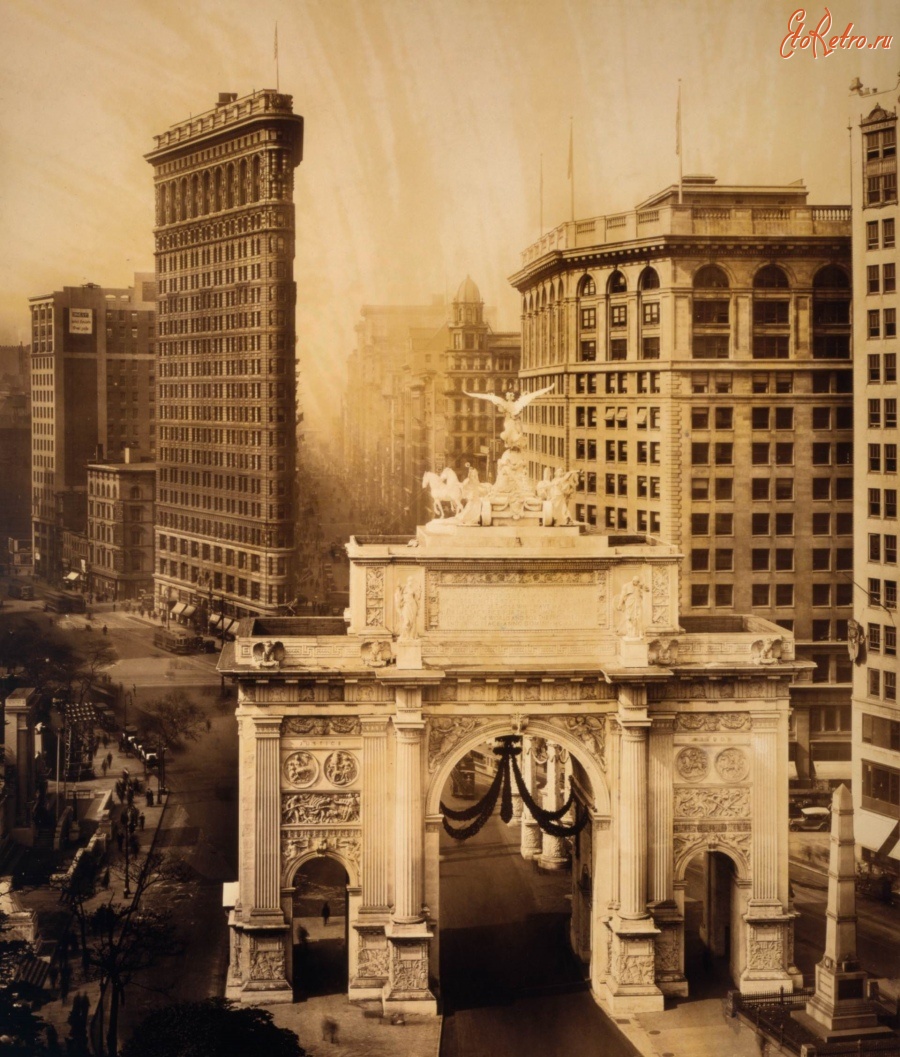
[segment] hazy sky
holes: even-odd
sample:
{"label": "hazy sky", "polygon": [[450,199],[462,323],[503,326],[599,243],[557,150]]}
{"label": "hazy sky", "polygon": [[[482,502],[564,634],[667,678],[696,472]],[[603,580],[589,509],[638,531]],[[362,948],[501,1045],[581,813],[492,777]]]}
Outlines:
{"label": "hazy sky", "polygon": [[[27,297],[87,281],[128,286],[134,270],[153,270],[151,169],[142,156],[154,146],[152,135],[214,105],[218,92],[274,87],[273,38],[278,23],[280,86],[306,120],[305,155],[296,179],[299,350],[312,413],[338,388],[362,303],[428,302],[435,293],[451,295],[468,272],[505,327],[518,329],[517,300],[508,283],[523,249],[539,235],[541,154],[545,228],[570,218],[567,164],[570,116],[574,121],[576,214],[583,216],[625,210],[677,178],[674,134],[677,81],[682,78],[684,171],[715,174],[721,183],[806,181],[812,204],[849,202],[848,119],[861,105],[846,89],[854,76],[883,90],[898,83],[900,38],[887,50],[838,50],[815,58],[808,47],[785,60],[778,55],[798,1],[645,0],[258,0],[0,0],[0,33],[4,42],[0,89],[0,342],[28,341]],[[834,36],[851,23],[870,38],[900,30],[897,0],[829,0]],[[806,28],[819,24],[826,7],[807,7]]]}

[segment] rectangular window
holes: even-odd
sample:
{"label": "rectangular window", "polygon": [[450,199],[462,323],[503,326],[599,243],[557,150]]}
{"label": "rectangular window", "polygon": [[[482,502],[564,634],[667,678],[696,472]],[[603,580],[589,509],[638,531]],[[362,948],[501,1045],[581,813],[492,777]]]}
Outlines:
{"label": "rectangular window", "polygon": [[896,292],[896,267],[894,262],[889,263],[885,263],[882,268],[883,290],[885,294]]}
{"label": "rectangular window", "polygon": [[707,607],[709,604],[709,585],[705,584],[691,584],[691,606],[695,608],[700,607]]}
{"label": "rectangular window", "polygon": [[770,527],[770,515],[767,513],[753,513],[751,517],[751,525],[752,535],[757,536],[765,536],[769,535]]}
{"label": "rectangular window", "polygon": [[897,517],[897,489],[885,489],[884,494],[884,517],[893,519]]}
{"label": "rectangular window", "polygon": [[884,630],[884,654],[890,656],[896,656],[897,650],[897,629],[892,625],[885,625]]}
{"label": "rectangular window", "polygon": [[715,569],[718,571],[733,571],[733,549],[727,548],[716,548],[715,553]]}
{"label": "rectangular window", "polygon": [[812,531],[813,535],[830,535],[831,521],[831,517],[830,513],[824,512],[815,512],[812,516]]}
{"label": "rectangular window", "polygon": [[710,445],[707,443],[693,442],[691,445],[691,462],[693,466],[702,465],[709,465],[710,460],[709,455]]}
{"label": "rectangular window", "polygon": [[892,248],[895,244],[895,222],[893,218],[889,218],[882,221],[882,248]]}
{"label": "rectangular window", "polygon": [[581,328],[584,330],[596,330],[596,308],[581,308]]}
{"label": "rectangular window", "polygon": [[775,585],[775,605],[778,607],[789,607],[794,605],[794,589],[793,584],[780,583]]}
{"label": "rectangular window", "polygon": [[753,500],[764,501],[769,499],[770,491],[770,482],[769,478],[753,478],[751,482],[751,495]]}
{"label": "rectangular window", "polygon": [[729,321],[729,300],[695,300],[693,307],[693,323],[700,325],[727,325]]}
{"label": "rectangular window", "polygon": [[881,444],[870,443],[868,447],[868,466],[870,472],[881,472],[882,461],[881,460]]}
{"label": "rectangular window", "polygon": [[692,354],[695,359],[729,359],[729,336],[725,334],[701,335],[694,334],[692,345]]}
{"label": "rectangular window", "polygon": [[880,311],[876,309],[867,311],[867,338],[876,338],[880,336]]}
{"label": "rectangular window", "polygon": [[853,513],[852,512],[838,512],[835,516],[835,531],[837,535],[849,535],[853,533]]}
{"label": "rectangular window", "polygon": [[868,399],[868,424],[870,428],[881,428],[881,399]]}
{"label": "rectangular window", "polygon": [[753,306],[753,323],[758,326],[773,325],[786,326],[789,322],[789,302],[785,300],[756,300]]}
{"label": "rectangular window", "polygon": [[880,653],[881,645],[881,625],[876,623],[869,623],[867,634],[867,647],[870,652]]}
{"label": "rectangular window", "polygon": [[756,406],[751,409],[751,424],[753,430],[768,430],[770,427],[770,408],[763,406]]}
{"label": "rectangular window", "polygon": [[863,760],[862,767],[863,788],[862,793],[862,804],[864,808],[887,815],[891,819],[896,819],[900,802],[900,771],[895,769]]}
{"label": "rectangular window", "polygon": [[812,465],[830,465],[831,461],[831,444],[822,442],[816,442],[812,444]]}
{"label": "rectangular window", "polygon": [[831,567],[831,551],[827,548],[814,548],[812,551],[812,569],[815,571],[828,571]]}
{"label": "rectangular window", "polygon": [[715,584],[715,605],[718,607],[733,607],[733,585],[729,584]]}
{"label": "rectangular window", "polygon": [[751,460],[753,465],[768,465],[770,461],[770,445],[766,442],[756,442],[751,445]]}
{"label": "rectangular window", "polygon": [[718,477],[715,481],[715,499],[723,501],[729,501],[733,499],[733,479],[729,477]]}
{"label": "rectangular window", "polygon": [[884,445],[884,468],[886,473],[897,473],[897,445],[893,443]]}
{"label": "rectangular window", "polygon": [[751,567],[753,571],[768,571],[770,568],[770,553],[769,549],[755,548],[751,552]]}
{"label": "rectangular window", "polygon": [[704,548],[696,548],[691,550],[691,569],[694,571],[708,571],[710,566],[709,559],[709,550]]}
{"label": "rectangular window", "polygon": [[781,501],[792,500],[794,492],[794,478],[778,477],[775,481],[775,499]]}
{"label": "rectangular window", "polygon": [[776,571],[792,571],[794,567],[794,552],[793,548],[775,548],[775,567]]}
{"label": "rectangular window", "polygon": [[794,447],[793,443],[787,442],[780,442],[775,444],[775,461],[776,465],[793,465],[794,459]]}
{"label": "rectangular window", "polygon": [[885,671],[883,674],[883,694],[884,700],[893,702],[897,700],[896,693],[896,673],[892,671]]}
{"label": "rectangular window", "polygon": [[897,538],[896,534],[885,534],[884,539],[884,562],[887,564],[897,564]]}
{"label": "rectangular window", "polygon": [[729,430],[733,429],[733,409],[729,407],[715,407],[715,428],[721,430]]}
{"label": "rectangular window", "polygon": [[[734,534],[733,523],[733,514],[729,513],[715,513],[715,534],[719,536],[731,536]],[[896,547],[896,536],[894,538]]]}
{"label": "rectangular window", "polygon": [[895,610],[897,605],[897,581],[885,579],[884,582],[884,604],[886,609]]}
{"label": "rectangular window", "polygon": [[691,498],[694,500],[709,500],[709,479],[696,477],[691,479]]}
{"label": "rectangular window", "polygon": [[875,562],[880,562],[881,558],[881,536],[876,533],[874,534],[869,534],[868,541],[868,550],[869,560]]}
{"label": "rectangular window", "polygon": [[589,340],[582,340],[580,343],[580,358],[581,362],[596,362],[596,341],[592,339]]}
{"label": "rectangular window", "polygon": [[884,379],[885,383],[897,382],[896,353],[886,353],[884,357]]}
{"label": "rectangular window", "polygon": [[623,361],[627,359],[627,339],[611,339],[609,345],[609,361]]}
{"label": "rectangular window", "polygon": [[878,221],[871,221],[866,223],[866,239],[867,249],[877,249],[879,245],[878,226]]}
{"label": "rectangular window", "polygon": [[876,294],[880,292],[880,278],[879,265],[868,265],[866,270],[867,288],[867,294]]}
{"label": "rectangular window", "polygon": [[897,425],[897,398],[889,398],[884,401],[884,427],[887,429],[896,429]]}
{"label": "rectangular window", "polygon": [[710,416],[709,408],[695,408],[691,409],[691,425],[693,430],[705,430],[709,428]]}
{"label": "rectangular window", "polygon": [[829,500],[831,497],[831,482],[830,478],[824,477],[815,477],[812,481],[812,496],[813,500]]}
{"label": "rectangular window", "polygon": [[780,512],[775,514],[775,535],[792,535],[794,528],[794,513]]}
{"label": "rectangular window", "polygon": [[884,313],[884,334],[885,338],[889,338],[896,337],[897,332],[896,315],[896,308],[885,308]]}
{"label": "rectangular window", "polygon": [[715,463],[718,465],[733,465],[733,443],[715,443]]}
{"label": "rectangular window", "polygon": [[881,381],[881,356],[878,354],[868,354],[868,381],[873,384]]}
{"label": "rectangular window", "polygon": [[695,536],[705,536],[709,534],[709,514],[705,513],[696,513],[691,515],[691,533]]}
{"label": "rectangular window", "polygon": [[610,325],[614,328],[621,328],[627,325],[627,305],[613,305],[610,309]]}
{"label": "rectangular window", "polygon": [[753,583],[751,590],[751,605],[754,607],[769,607],[770,587],[769,583]]}
{"label": "rectangular window", "polygon": [[882,584],[880,579],[870,577],[868,581],[868,592],[870,605],[875,606],[880,606],[882,602]]}
{"label": "rectangular window", "polygon": [[870,517],[881,517],[881,490],[877,488],[870,488],[868,491],[868,513]]}
{"label": "rectangular window", "polygon": [[659,302],[644,302],[642,306],[642,317],[644,326],[655,326],[659,325],[660,317],[660,307]]}
{"label": "rectangular window", "polygon": [[826,607],[830,606],[831,598],[831,584],[816,583],[812,585],[812,605],[816,607]]}
{"label": "rectangular window", "polygon": [[641,357],[645,360],[660,360],[660,338],[657,336],[643,336],[641,346]]}
{"label": "rectangular window", "polygon": [[775,409],[775,430],[793,430],[794,426],[794,413],[793,408],[787,407],[779,407]]}

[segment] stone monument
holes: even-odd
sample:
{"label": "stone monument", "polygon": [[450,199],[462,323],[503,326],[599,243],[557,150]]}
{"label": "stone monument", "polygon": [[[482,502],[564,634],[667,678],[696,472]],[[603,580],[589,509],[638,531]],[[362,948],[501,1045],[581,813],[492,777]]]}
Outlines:
{"label": "stone monument", "polygon": [[825,951],[822,959],[816,966],[816,993],[803,1010],[791,1014],[798,1022],[824,1040],[852,1039],[890,1033],[888,1029],[879,1025],[876,1011],[866,995],[868,974],[861,968],[857,958],[857,922],[855,898],[855,864],[852,797],[846,786],[842,784],[833,793]]}

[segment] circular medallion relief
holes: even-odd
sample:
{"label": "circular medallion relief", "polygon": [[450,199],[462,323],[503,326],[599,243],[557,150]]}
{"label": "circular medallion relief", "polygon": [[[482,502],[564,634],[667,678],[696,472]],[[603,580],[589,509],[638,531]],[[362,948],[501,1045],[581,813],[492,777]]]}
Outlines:
{"label": "circular medallion relief", "polygon": [[344,750],[339,750],[330,754],[325,761],[324,772],[327,779],[334,785],[343,787],[351,784],[358,778],[359,768],[356,757],[351,753]]}
{"label": "circular medallion relief", "polygon": [[318,777],[319,773],[318,763],[310,753],[305,751],[297,751],[288,756],[284,762],[283,769],[287,781],[292,785],[303,788],[312,785]]}
{"label": "circular medallion relief", "polygon": [[717,755],[715,762],[716,770],[722,779],[729,782],[737,782],[742,780],[746,777],[749,770],[749,763],[744,753],[739,748],[726,748]]}
{"label": "circular medallion relief", "polygon": [[691,781],[699,781],[707,776],[709,769],[709,757],[704,749],[693,747],[689,747],[681,750],[678,754],[675,761],[676,767],[680,775],[685,779]]}

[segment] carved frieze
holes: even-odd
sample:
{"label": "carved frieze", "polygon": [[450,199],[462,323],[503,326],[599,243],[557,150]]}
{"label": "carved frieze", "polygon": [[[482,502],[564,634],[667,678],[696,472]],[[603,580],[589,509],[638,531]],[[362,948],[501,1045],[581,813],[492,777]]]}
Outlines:
{"label": "carved frieze", "polygon": [[776,937],[759,939],[751,935],[748,954],[748,969],[753,970],[775,970],[783,968],[783,944],[780,934]]}
{"label": "carved frieze", "polygon": [[675,725],[676,731],[688,732],[709,731],[745,731],[751,729],[751,718],[748,713],[734,712],[710,713],[686,712],[677,714]]}
{"label": "carved frieze", "polygon": [[735,852],[738,863],[742,860],[748,870],[751,864],[752,851],[751,847],[752,839],[751,833],[747,831],[739,831],[735,828],[741,823],[736,823],[711,831],[697,829],[687,832],[676,832],[673,836],[673,858],[677,873],[681,873],[682,864],[701,850],[712,852],[718,850]]}
{"label": "carved frieze", "polygon": [[249,974],[251,980],[261,981],[270,980],[284,980],[285,974],[284,947],[269,947],[253,946],[250,951]]}
{"label": "carved frieze", "polygon": [[617,962],[615,975],[618,983],[625,985],[632,984],[645,985],[654,983],[654,954],[631,954],[620,952]]}
{"label": "carved frieze", "polygon": [[282,720],[281,731],[282,736],[289,735],[314,736],[345,735],[356,735],[360,733],[361,727],[359,718],[354,716],[342,717],[286,717]]}
{"label": "carved frieze", "polygon": [[383,626],[385,622],[385,571],[383,567],[377,566],[369,566],[366,570],[366,593],[365,597],[366,613],[365,619],[367,627],[378,626]]}
{"label": "carved frieze", "polygon": [[360,818],[360,796],[359,792],[325,793],[305,792],[307,793],[282,794],[282,825],[318,825],[358,823]]}
{"label": "carved frieze", "polygon": [[281,851],[282,863],[286,863],[313,850],[320,854],[334,852],[353,864],[359,872],[361,856],[361,838],[358,831],[339,829],[316,829],[314,830],[283,830],[281,838]]}
{"label": "carved frieze", "polygon": [[392,991],[420,991],[428,988],[428,961],[426,952],[418,945],[408,947],[402,944],[396,944],[391,947],[390,979]]}
{"label": "carved frieze", "polygon": [[750,789],[743,787],[728,788],[690,787],[675,786],[674,813],[676,817],[697,818],[739,818],[748,817],[750,812]]}
{"label": "carved frieze", "polygon": [[365,977],[386,978],[389,970],[389,952],[385,946],[378,946],[360,945],[358,952],[358,976]]}
{"label": "carved frieze", "polygon": [[324,766],[324,773],[329,782],[338,787],[345,787],[356,781],[359,775],[359,764],[354,754],[345,750],[339,750],[332,753],[326,758]]}
{"label": "carved frieze", "polygon": [[477,729],[482,720],[474,717],[441,717],[429,719],[428,724],[428,771],[434,773],[449,753],[468,735]]}
{"label": "carved frieze", "polygon": [[283,771],[285,778],[289,784],[303,789],[314,784],[319,775],[319,766],[314,756],[306,751],[299,751],[291,754],[284,760]]}
{"label": "carved frieze", "polygon": [[590,753],[599,763],[602,770],[606,769],[605,751],[606,747],[606,717],[585,716],[579,715],[563,717],[562,724],[565,730],[574,735],[584,744]]}
{"label": "carved frieze", "polygon": [[680,750],[675,759],[675,766],[682,778],[691,781],[700,781],[706,777],[709,771],[709,759],[708,754],[704,749],[696,747],[690,747]]}
{"label": "carved frieze", "polygon": [[655,967],[657,973],[676,973],[681,971],[681,956],[680,929],[676,927],[663,927],[655,942]]}
{"label": "carved frieze", "polygon": [[746,778],[749,771],[749,762],[744,752],[736,747],[730,747],[723,750],[715,757],[715,768],[720,777],[727,782],[739,782]]}
{"label": "carved frieze", "polygon": [[652,570],[651,621],[653,625],[666,625],[671,623],[670,614],[669,569],[665,566],[655,565]]}

